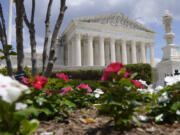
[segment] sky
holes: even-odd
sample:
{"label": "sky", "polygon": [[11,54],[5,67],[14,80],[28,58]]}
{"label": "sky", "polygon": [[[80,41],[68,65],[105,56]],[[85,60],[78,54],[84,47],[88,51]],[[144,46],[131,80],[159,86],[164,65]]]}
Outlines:
{"label": "sky", "polygon": [[[174,42],[175,44],[180,45],[180,1],[178,0],[67,0],[66,2],[68,9],[66,10],[62,26],[59,35],[64,30],[73,18],[99,15],[109,13],[119,12],[124,14],[133,19],[140,22],[157,32],[155,39],[155,48],[154,46],[155,57],[158,62],[162,57],[162,52],[161,48],[165,46],[166,44],[163,38],[164,32],[164,26],[162,23],[162,16],[164,15],[164,11],[167,10],[171,13],[174,19],[172,24],[173,30],[176,36]],[[42,52],[44,42],[45,30],[45,24],[44,24],[46,13],[48,2],[48,0],[36,0],[35,21],[37,48],[38,52]],[[53,2],[51,16],[51,32],[53,31],[53,27],[56,21],[59,12],[60,4],[60,0],[54,0]],[[24,24],[24,43],[25,51],[30,51],[30,47],[29,36],[28,30]],[[13,28],[12,43],[15,50],[16,41],[15,43],[16,38],[15,31],[15,4],[13,4]],[[7,23],[8,17],[8,0],[0,0],[0,2],[2,5],[6,21]],[[26,11],[29,18],[29,14],[31,11],[31,0],[25,0],[25,5]]]}

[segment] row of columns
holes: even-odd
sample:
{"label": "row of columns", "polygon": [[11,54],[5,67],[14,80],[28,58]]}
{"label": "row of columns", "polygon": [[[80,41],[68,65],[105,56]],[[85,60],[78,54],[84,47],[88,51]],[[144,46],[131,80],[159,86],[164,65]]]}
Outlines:
{"label": "row of columns", "polygon": [[[68,42],[68,65],[71,66],[82,66],[82,62],[81,47],[81,35],[79,34],[75,34],[74,38],[70,41],[72,42]],[[86,49],[87,47],[86,56],[87,56],[86,63],[87,65],[85,66],[94,66],[93,55],[94,57],[93,44],[93,36],[88,36],[87,40]],[[105,66],[105,48],[104,37],[100,36],[99,39],[99,55],[97,59],[99,60],[98,65],[103,66]],[[127,61],[128,61],[127,52],[127,41],[122,39],[121,42],[122,52],[121,50],[122,56],[122,63],[124,64],[128,64]],[[136,64],[137,62],[137,53],[136,42],[135,40],[131,40],[131,54],[132,64]],[[115,38],[111,38],[110,41],[110,46],[111,62],[116,62],[116,55],[115,44],[116,40]],[[147,63],[146,44],[145,42],[141,42],[140,46],[141,52],[141,62],[143,63]],[[154,64],[154,50],[152,42],[151,45],[149,42],[150,58],[150,62],[153,67]]]}

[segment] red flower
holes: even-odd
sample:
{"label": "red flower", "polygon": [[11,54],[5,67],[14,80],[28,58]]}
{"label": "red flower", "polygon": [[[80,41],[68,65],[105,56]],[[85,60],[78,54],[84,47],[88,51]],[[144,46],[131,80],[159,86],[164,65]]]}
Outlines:
{"label": "red flower", "polygon": [[47,82],[47,78],[46,77],[36,76],[35,77],[35,81],[31,82],[33,83],[33,87],[39,90],[43,88],[44,88],[44,87]]}
{"label": "red flower", "polygon": [[73,89],[70,87],[65,87],[67,88],[62,88],[59,93],[61,94],[65,94],[67,92],[71,91]]}
{"label": "red flower", "polygon": [[122,64],[118,62],[113,62],[115,63],[112,63],[109,65],[108,66],[105,70],[103,76],[101,78],[102,81],[104,81],[108,79],[110,75],[110,73],[116,73],[120,71],[123,67],[123,65]]}
{"label": "red flower", "polygon": [[58,74],[57,72],[56,77],[57,77],[67,82],[69,81],[69,77],[63,73]]}
{"label": "red flower", "polygon": [[131,79],[131,83],[138,87],[143,88],[144,88],[144,84],[143,86],[142,83],[139,81]]}
{"label": "red flower", "polygon": [[48,90],[44,92],[46,94],[52,96],[53,94],[53,92],[49,90]]}
{"label": "red flower", "polygon": [[28,86],[30,86],[31,85],[30,80],[31,79],[27,78],[23,77],[21,80],[22,83]]}
{"label": "red flower", "polygon": [[132,73],[126,72],[125,72],[123,76],[123,78],[127,78],[131,76]]}
{"label": "red flower", "polygon": [[79,85],[75,88],[86,89],[87,89],[87,93],[91,93],[92,91],[92,89],[86,84],[81,84]]}

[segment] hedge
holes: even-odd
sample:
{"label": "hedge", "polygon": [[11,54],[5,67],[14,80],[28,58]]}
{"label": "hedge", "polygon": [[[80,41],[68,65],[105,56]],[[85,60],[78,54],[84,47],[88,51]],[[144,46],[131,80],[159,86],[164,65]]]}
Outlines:
{"label": "hedge", "polygon": [[[151,84],[153,81],[153,75],[151,66],[148,64],[138,63],[140,64],[131,64],[125,65],[126,68],[128,72],[137,73],[137,76],[134,78],[138,80],[140,79],[144,80],[149,84]],[[104,69],[100,70],[101,69],[97,70],[77,70],[65,71],[61,71],[58,73],[63,72],[69,76],[71,78],[69,79],[86,80],[100,80],[101,77],[103,73]],[[31,75],[31,70],[27,67],[25,67],[25,72],[27,73],[28,77]],[[1,70],[0,68],[0,73],[6,75],[7,75],[7,70],[6,68],[2,68]],[[59,72],[53,72],[51,77],[55,77],[55,74]],[[16,71],[15,69],[14,73]]]}
{"label": "hedge", "polygon": [[[138,80],[140,79],[144,80],[149,84],[151,84],[153,81],[152,69],[150,65],[148,64],[138,63],[140,64],[131,64],[125,65],[125,69],[126,68],[128,72],[137,73],[137,76],[134,78]],[[103,73],[104,69],[100,70],[78,70],[64,71],[60,71],[66,74],[71,78],[69,79],[85,80],[100,80],[101,77]],[[61,72],[53,72],[51,77],[55,77],[55,75],[56,73],[60,73]]]}
{"label": "hedge", "polygon": [[126,68],[128,72],[137,73],[137,76],[134,78],[138,80],[140,79],[144,80],[148,83],[146,84],[152,84],[153,80],[153,74],[151,65],[147,64],[140,63],[138,64],[131,64],[125,65]]}

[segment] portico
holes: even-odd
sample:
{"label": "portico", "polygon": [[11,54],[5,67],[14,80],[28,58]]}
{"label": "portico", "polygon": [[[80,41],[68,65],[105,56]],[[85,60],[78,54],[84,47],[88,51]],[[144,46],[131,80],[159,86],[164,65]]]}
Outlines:
{"label": "portico", "polygon": [[[109,14],[96,16],[79,18],[73,19],[63,33],[63,36],[65,41],[64,46],[67,46],[67,54],[65,54],[66,60],[68,61],[66,66],[105,66],[113,62],[120,62],[126,64],[147,63],[149,58],[150,63],[153,67],[154,63],[154,39],[156,32],[122,14],[118,13],[112,13],[114,14]],[[149,56],[146,55],[149,54]]]}
{"label": "portico", "polygon": [[148,59],[146,53],[148,48],[150,51],[150,62],[152,66],[154,63],[154,43],[152,42],[141,41],[128,39],[124,39],[120,37],[119,38],[111,37],[100,36],[90,35],[86,35],[78,33],[79,34],[74,34],[68,43],[68,66],[96,66],[94,65],[104,66],[112,62],[121,62],[124,64],[126,64],[147,63]]}

